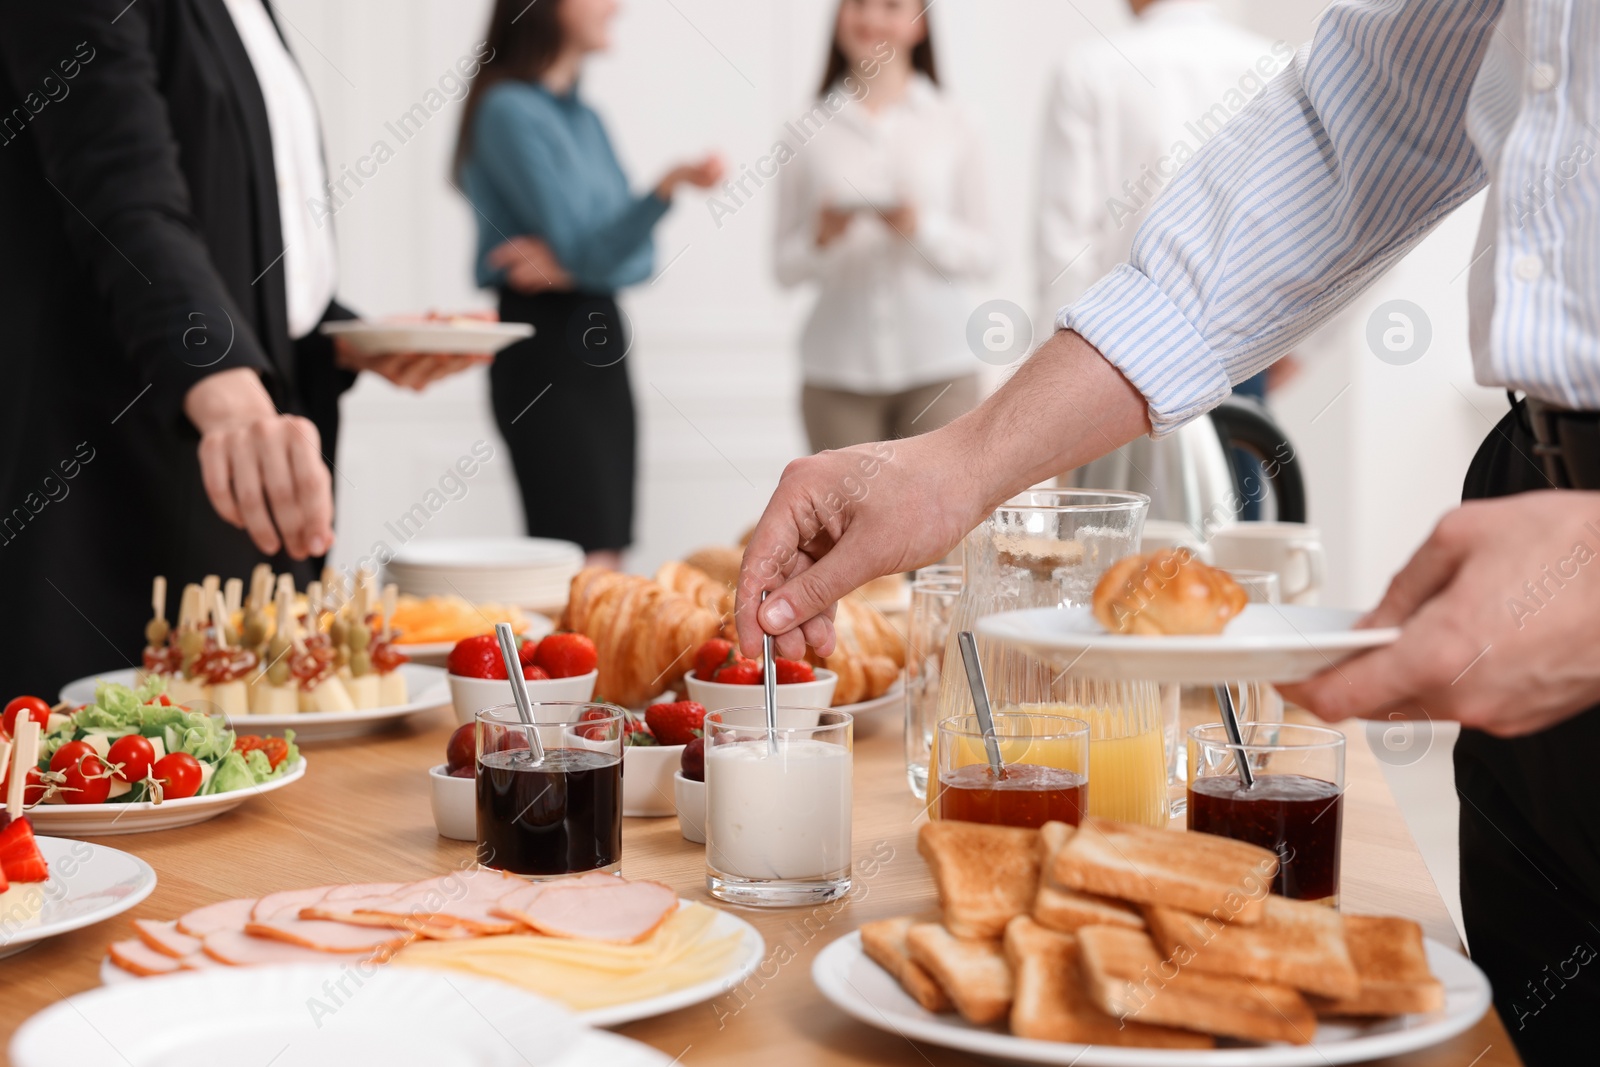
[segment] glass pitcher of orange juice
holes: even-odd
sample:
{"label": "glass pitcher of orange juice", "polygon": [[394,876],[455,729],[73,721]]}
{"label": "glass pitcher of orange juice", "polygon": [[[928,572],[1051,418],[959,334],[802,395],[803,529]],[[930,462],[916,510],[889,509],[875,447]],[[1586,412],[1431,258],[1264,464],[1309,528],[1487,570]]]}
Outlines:
{"label": "glass pitcher of orange juice", "polygon": [[[973,713],[955,634],[976,628],[977,618],[1000,611],[1041,607],[1088,607],[1100,576],[1114,561],[1137,551],[1150,498],[1138,493],[1076,489],[1034,489],[1013,498],[967,535],[963,545],[964,584],[951,624],[940,685],[938,721]],[[979,636],[977,642],[993,708],[1074,717],[1090,724],[1088,807],[1090,815],[1165,827],[1167,802],[1165,743],[1158,686],[1153,682],[1116,682],[1078,677],[1070,671],[1053,670],[1039,658]],[[929,785],[929,816],[937,818],[937,789]]]}

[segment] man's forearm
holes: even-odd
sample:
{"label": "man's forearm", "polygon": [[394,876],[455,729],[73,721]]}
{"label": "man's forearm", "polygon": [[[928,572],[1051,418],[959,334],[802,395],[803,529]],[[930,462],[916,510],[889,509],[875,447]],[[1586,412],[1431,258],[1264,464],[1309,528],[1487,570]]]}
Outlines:
{"label": "man's forearm", "polygon": [[1111,363],[1077,333],[1061,330],[1035,352],[994,395],[948,428],[987,499],[989,511],[1023,489],[1103,455],[1151,430],[1144,398]]}

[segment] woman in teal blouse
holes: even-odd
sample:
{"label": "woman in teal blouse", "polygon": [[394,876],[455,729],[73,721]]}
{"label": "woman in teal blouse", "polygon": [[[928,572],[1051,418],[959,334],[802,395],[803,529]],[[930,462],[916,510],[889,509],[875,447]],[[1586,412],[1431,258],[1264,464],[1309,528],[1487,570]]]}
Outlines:
{"label": "woman in teal blouse", "polygon": [[580,99],[576,87],[584,56],[607,47],[617,0],[497,0],[486,40],[490,52],[467,97],[457,157],[460,182],[478,217],[477,281],[499,291],[501,319],[533,323],[534,337],[500,353],[490,370],[492,407],[516,469],[529,534],[577,541],[593,563],[616,566],[631,540],[635,473],[635,412],[625,363],[629,339],[614,297],[619,288],[646,280],[654,269],[653,228],[668,209],[673,191],[684,182],[705,188],[721,180],[723,167],[716,157],[671,170],[650,192],[632,193],[599,116]]}

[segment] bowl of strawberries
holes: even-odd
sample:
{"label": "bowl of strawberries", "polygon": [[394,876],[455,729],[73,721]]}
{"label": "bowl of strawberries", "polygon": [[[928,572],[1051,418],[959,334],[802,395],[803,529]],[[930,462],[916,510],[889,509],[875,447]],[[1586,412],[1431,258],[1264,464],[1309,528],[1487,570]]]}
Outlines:
{"label": "bowl of strawberries", "polygon": [[626,711],[624,722],[623,815],[633,817],[671,816],[676,813],[674,777],[682,764],[685,747],[703,736],[703,722],[707,709],[692,699],[651,704],[642,713]]}
{"label": "bowl of strawberries", "polygon": [[[531,702],[561,701],[587,701],[592,698],[598,673],[596,648],[591,639],[580,633],[554,632],[540,640],[524,639],[519,646],[519,659]],[[508,675],[495,634],[485,634],[459,640],[447,658],[448,677],[457,723],[470,724],[478,710],[504,704],[509,701]]]}
{"label": "bowl of strawberries", "polygon": [[[719,638],[706,641],[695,653],[694,668],[685,677],[688,696],[711,712],[762,703],[763,668],[760,662],[742,656],[732,642]],[[832,672],[803,661],[775,658],[777,701],[779,706],[818,708],[830,708],[838,677]]]}

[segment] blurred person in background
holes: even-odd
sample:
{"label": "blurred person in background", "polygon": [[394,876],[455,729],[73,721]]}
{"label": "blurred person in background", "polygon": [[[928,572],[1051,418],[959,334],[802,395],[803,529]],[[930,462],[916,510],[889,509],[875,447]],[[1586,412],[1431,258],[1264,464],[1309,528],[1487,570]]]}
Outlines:
{"label": "blurred person in background", "polygon": [[51,695],[74,677],[139,662],[153,575],[166,575],[173,589],[167,618],[175,618],[176,590],[208,573],[244,577],[261,559],[305,582],[334,541],[331,457],[335,453],[339,398],[364,368],[415,389],[471,361],[428,354],[361,355],[317,333],[322,322],[355,317],[334,299],[338,267],[331,228],[312,205],[329,194],[314,100],[264,0],[77,0],[71,3],[5,4],[0,46],[0,318],[6,333],[0,368],[0,588],[29,623],[13,625],[0,645],[0,674],[11,691]]}
{"label": "blurred person in background", "polygon": [[630,341],[614,297],[617,289],[647,280],[654,264],[653,228],[665,214],[679,185],[712,186],[725,169],[717,156],[674,168],[643,194],[631,192],[601,119],[578,95],[579,76],[586,56],[607,49],[617,0],[497,0],[485,39],[495,59],[483,67],[467,96],[455,164],[478,221],[477,281],[498,290],[500,319],[534,324],[535,335],[501,352],[490,370],[491,400],[497,424],[511,451],[529,535],[576,541],[587,552],[589,564],[617,567],[632,540],[636,473],[636,418],[626,361]]}
{"label": "blurred person in background", "polygon": [[972,305],[960,286],[991,271],[996,243],[985,188],[982,142],[972,122],[941,89],[923,0],[841,0],[817,105],[786,129],[786,138],[805,138],[782,164],[775,257],[777,278],[784,287],[816,282],[818,293],[800,340],[803,418],[813,451],[914,435],[940,427],[973,407],[978,398],[977,364],[964,336]]}
{"label": "blurred person in background", "polygon": [[[1035,253],[1041,324],[1054,322],[1057,312],[1130,255],[1135,234],[1150,205],[1191,156],[1293,59],[1291,48],[1231,24],[1211,0],[1127,0],[1136,21],[1128,29],[1110,36],[1087,38],[1062,59],[1051,82],[1040,152]],[[1293,356],[1235,386],[1234,393],[1264,404],[1268,390],[1293,376]],[[1263,485],[1258,462],[1250,453],[1236,449],[1231,457],[1242,485]],[[1259,518],[1262,501],[1253,495],[1244,499],[1241,519]]]}

